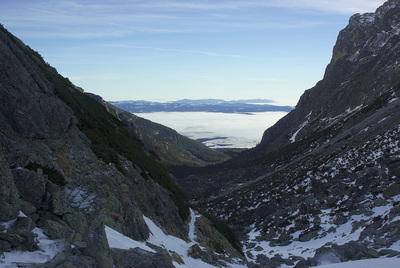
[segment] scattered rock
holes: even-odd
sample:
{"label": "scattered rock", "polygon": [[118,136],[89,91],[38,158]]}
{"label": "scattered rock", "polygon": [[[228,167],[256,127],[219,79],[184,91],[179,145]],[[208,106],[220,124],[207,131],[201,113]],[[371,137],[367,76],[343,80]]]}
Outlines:
{"label": "scattered rock", "polygon": [[11,225],[10,230],[12,232],[17,234],[25,232],[29,232],[33,230],[36,226],[35,224],[30,217],[18,217],[15,222]]}
{"label": "scattered rock", "polygon": [[394,184],[392,185],[383,192],[383,196],[386,198],[390,198],[399,194],[400,194],[400,184]]}
{"label": "scattered rock", "polygon": [[75,231],[69,227],[66,223],[62,222],[57,222],[50,220],[46,220],[44,224],[44,230],[45,234],[49,236],[52,239],[64,239],[68,241],[72,241],[75,235]]}
{"label": "scattered rock", "polygon": [[1,203],[0,210],[0,222],[5,222],[10,220],[14,218],[18,215],[20,209],[19,200],[19,194],[16,185],[15,185],[13,176],[10,169],[7,161],[4,157],[1,152],[1,146],[0,148],[0,205]]}
{"label": "scattered rock", "polygon": [[129,250],[115,249],[111,249],[113,260],[113,266],[117,268],[131,267],[156,268],[174,268],[169,258],[168,254],[164,254],[158,253],[156,254],[138,250],[134,249]]}
{"label": "scattered rock", "polygon": [[307,261],[303,259],[303,260],[298,261],[294,267],[295,268],[308,268],[310,267]]}
{"label": "scattered rock", "polygon": [[400,255],[400,252],[393,250],[388,249],[384,249],[380,251],[380,255],[382,256],[386,256],[390,258],[390,257],[394,257]]}
{"label": "scattered rock", "polygon": [[40,208],[43,199],[46,193],[45,191],[46,187],[47,180],[47,176],[40,172],[36,172],[26,169],[13,169],[12,172],[14,179],[16,185],[20,194],[21,198],[33,204],[36,208]]}

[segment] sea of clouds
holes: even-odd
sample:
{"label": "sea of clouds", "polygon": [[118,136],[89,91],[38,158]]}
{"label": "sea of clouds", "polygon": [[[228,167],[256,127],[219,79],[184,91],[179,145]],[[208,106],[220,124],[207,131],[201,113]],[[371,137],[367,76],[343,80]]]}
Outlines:
{"label": "sea of clouds", "polygon": [[212,148],[251,148],[257,145],[261,140],[264,131],[271,126],[281,118],[287,114],[287,112],[274,112],[248,113],[241,114],[237,113],[221,113],[199,112],[154,112],[152,113],[136,113],[137,116],[142,117],[171,128],[175,130],[182,135],[197,140],[201,140],[203,143]]}

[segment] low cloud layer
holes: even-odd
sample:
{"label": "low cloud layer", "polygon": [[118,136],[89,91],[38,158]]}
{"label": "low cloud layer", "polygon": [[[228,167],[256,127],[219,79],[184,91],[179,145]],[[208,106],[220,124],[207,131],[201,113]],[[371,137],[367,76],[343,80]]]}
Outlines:
{"label": "low cloud layer", "polygon": [[138,113],[139,116],[164,125],[176,130],[179,133],[193,139],[205,139],[204,143],[208,146],[214,148],[228,147],[231,148],[249,148],[253,147],[260,142],[264,131],[287,113],[283,112],[269,112],[249,114],[239,114],[195,112],[158,112],[156,113]]}

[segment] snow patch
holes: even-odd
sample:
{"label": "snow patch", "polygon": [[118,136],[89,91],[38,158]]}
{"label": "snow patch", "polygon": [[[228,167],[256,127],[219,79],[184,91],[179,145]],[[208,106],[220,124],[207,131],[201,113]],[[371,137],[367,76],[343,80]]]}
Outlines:
{"label": "snow patch", "polygon": [[120,233],[113,229],[108,226],[105,226],[105,231],[108,242],[110,248],[127,249],[139,248],[141,249],[152,253],[156,253],[156,251],[147,246],[145,242],[137,241],[130,238]]}
{"label": "snow patch", "polygon": [[[191,267],[195,268],[208,267],[216,267],[197,259],[194,259],[188,256],[188,251],[191,246],[195,244],[195,241],[192,240],[188,242],[173,236],[165,234],[162,229],[155,224],[149,217],[143,216],[143,218],[150,230],[151,234],[147,242],[152,244],[163,248],[172,253],[175,252],[181,257],[185,264],[183,265],[175,262],[173,263],[175,267]],[[195,212],[191,211],[191,221],[189,225],[190,227],[189,233],[192,238],[194,238],[194,225],[196,218]]]}
{"label": "snow patch", "polygon": [[[52,240],[44,234],[42,229],[38,228],[33,228],[32,232],[37,235],[38,245],[40,249],[32,252],[26,251],[18,251],[4,252],[2,257],[0,255],[0,267],[24,267],[28,265],[42,264],[52,259],[60,252],[64,250],[65,246],[62,240]],[[1,224],[8,226],[9,222]]]}
{"label": "snow patch", "polygon": [[311,116],[312,112],[312,111],[307,115],[306,120],[306,121],[300,125],[299,129],[292,135],[290,139],[291,143],[294,143],[297,135],[307,124],[309,121],[309,117]]}
{"label": "snow patch", "polygon": [[398,258],[379,258],[377,259],[369,259],[354,261],[345,262],[341,263],[330,264],[318,266],[320,268],[374,268],[379,267],[392,268],[396,268],[400,267],[400,259]]}

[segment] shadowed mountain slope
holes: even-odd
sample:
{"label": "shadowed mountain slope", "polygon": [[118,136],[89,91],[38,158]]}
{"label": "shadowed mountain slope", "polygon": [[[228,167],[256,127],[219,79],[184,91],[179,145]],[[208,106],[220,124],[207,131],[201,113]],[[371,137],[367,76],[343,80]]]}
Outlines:
{"label": "shadowed mountain slope", "polygon": [[300,261],[300,267],[314,266],[326,262],[338,262],[383,256],[399,256],[400,220],[399,216],[400,184],[400,0],[389,0],[374,13],[352,15],[347,27],[340,32],[333,53],[332,59],[327,68],[323,79],[312,88],[304,92],[294,110],[266,131],[259,146],[247,151],[227,162],[216,167],[188,172],[178,178],[179,184],[192,194],[194,205],[227,221],[245,243],[245,252],[254,267],[277,267],[281,265],[294,265]]}
{"label": "shadowed mountain slope", "polygon": [[[194,263],[204,265],[237,262],[242,258],[239,244],[234,248],[224,236],[220,235],[212,223],[204,217],[189,209],[184,193],[176,184],[168,168],[149,153],[141,140],[130,132],[127,125],[109,113],[105,107],[85,94],[42,59],[40,55],[10,33],[1,24],[0,29],[0,233],[1,266],[14,267],[173,267],[177,264]],[[163,240],[153,239],[156,231]]]}
{"label": "shadowed mountain slope", "polygon": [[99,96],[89,93],[85,93],[89,96],[95,99],[104,105],[108,111],[127,125],[132,133],[141,140],[149,151],[155,153],[158,158],[164,163],[170,166],[177,166],[181,165],[194,166],[203,166],[220,163],[229,160],[230,157],[222,153],[209,148],[200,142],[185,137],[179,134],[174,130],[165,126],[137,116],[129,112],[123,110],[105,101]]}

